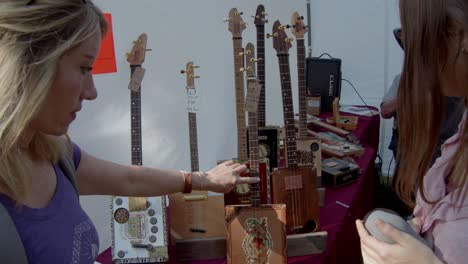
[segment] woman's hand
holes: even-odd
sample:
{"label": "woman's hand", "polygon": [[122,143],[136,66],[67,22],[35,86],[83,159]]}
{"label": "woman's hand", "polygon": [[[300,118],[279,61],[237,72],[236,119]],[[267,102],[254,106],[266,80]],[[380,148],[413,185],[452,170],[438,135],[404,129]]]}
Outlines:
{"label": "woman's hand", "polygon": [[261,180],[257,177],[240,177],[240,175],[247,170],[247,166],[236,163],[230,160],[222,163],[207,172],[198,172],[193,174],[193,179],[194,183],[193,187],[197,190],[204,190],[221,193],[227,193],[233,189],[235,185],[240,184],[247,184],[256,183]]}
{"label": "woman's hand", "polygon": [[392,226],[380,220],[375,221],[376,226],[382,233],[395,241],[395,244],[388,244],[377,239],[370,235],[365,228],[361,220],[356,221],[357,230],[359,234],[361,242],[361,248],[363,259],[365,264],[379,264],[414,263],[442,263],[435,255],[431,249],[410,235],[400,231]]}

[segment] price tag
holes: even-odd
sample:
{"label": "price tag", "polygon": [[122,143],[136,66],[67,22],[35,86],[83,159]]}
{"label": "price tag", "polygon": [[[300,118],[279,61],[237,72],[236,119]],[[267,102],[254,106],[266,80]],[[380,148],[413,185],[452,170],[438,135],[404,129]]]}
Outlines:
{"label": "price tag", "polygon": [[199,96],[196,89],[194,88],[187,88],[187,100],[188,98],[187,107],[187,111],[191,113],[198,113],[199,109]]}
{"label": "price tag", "polygon": [[141,83],[143,79],[145,73],[145,69],[141,67],[137,67],[134,71],[131,78],[128,88],[133,91],[138,92],[140,89]]}
{"label": "price tag", "polygon": [[258,104],[260,96],[261,90],[261,85],[254,81],[249,81],[248,84],[247,88],[246,107],[246,111],[253,113],[256,113],[258,109]]}

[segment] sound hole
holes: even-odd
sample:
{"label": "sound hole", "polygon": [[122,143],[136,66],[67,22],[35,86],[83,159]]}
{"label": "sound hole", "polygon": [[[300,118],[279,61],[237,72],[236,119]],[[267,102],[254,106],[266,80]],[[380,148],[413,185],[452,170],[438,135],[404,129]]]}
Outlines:
{"label": "sound hole", "polygon": [[311,144],[310,147],[311,151],[314,152],[319,150],[319,144],[315,142]]}
{"label": "sound hole", "polygon": [[127,209],[123,208],[120,208],[116,210],[114,214],[114,218],[118,223],[123,224],[127,222],[128,222],[129,218],[129,211]]}
{"label": "sound hole", "polygon": [[304,233],[315,232],[317,229],[317,224],[315,220],[309,219],[306,223],[303,228]]}

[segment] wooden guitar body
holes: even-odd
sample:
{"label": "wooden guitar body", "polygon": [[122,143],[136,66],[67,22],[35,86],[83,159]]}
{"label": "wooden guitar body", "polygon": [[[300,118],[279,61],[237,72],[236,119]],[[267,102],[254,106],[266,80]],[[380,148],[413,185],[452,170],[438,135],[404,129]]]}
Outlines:
{"label": "wooden guitar body", "polygon": [[289,212],[295,212],[293,213],[288,213],[286,221],[287,228],[286,230],[288,234],[304,233],[319,230],[320,221],[319,217],[320,213],[318,201],[319,201],[317,186],[316,168],[312,166],[298,166],[300,167],[283,168],[273,171],[272,178],[273,204],[285,204]]}
{"label": "wooden guitar body", "polygon": [[283,264],[287,263],[287,245],[285,233],[286,215],[286,207],[283,203],[273,205],[263,205],[255,207],[240,205],[232,205],[226,206],[226,223],[228,231],[227,242],[227,259],[228,263],[237,264]]}
{"label": "wooden guitar body", "polygon": [[171,233],[174,239],[208,238],[209,237],[220,237],[225,236],[226,228],[224,222],[224,218],[223,211],[224,205],[222,196],[208,196],[208,191],[194,191],[189,194],[180,193],[169,195],[171,218]]}

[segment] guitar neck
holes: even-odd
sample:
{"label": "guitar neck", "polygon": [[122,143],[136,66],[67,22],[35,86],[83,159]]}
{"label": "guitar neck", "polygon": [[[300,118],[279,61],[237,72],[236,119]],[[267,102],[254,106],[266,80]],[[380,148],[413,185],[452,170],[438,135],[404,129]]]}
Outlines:
{"label": "guitar neck", "polygon": [[261,85],[261,91],[258,106],[258,127],[266,127],[266,116],[265,111],[266,113],[265,89],[265,33],[264,25],[262,24],[256,26],[257,32],[257,58],[259,62],[257,65],[257,83]]}
{"label": "guitar neck", "polygon": [[294,120],[294,116],[292,94],[290,73],[289,58],[289,54],[278,54],[280,70],[281,85],[282,91],[283,110],[285,127],[286,147],[288,168],[292,168],[297,166],[297,157],[296,136]]}
{"label": "guitar neck", "polygon": [[[254,112],[248,112],[249,138],[249,149],[250,177],[259,177],[259,161],[258,138],[258,114]],[[252,206],[256,207],[260,206],[261,202],[260,197],[260,183],[255,183],[250,185],[251,191],[251,198]],[[248,78],[247,82],[250,83],[247,85],[254,85],[255,81],[254,76],[253,78]]]}
{"label": "guitar neck", "polygon": [[[131,109],[131,155],[132,165],[142,165],[142,144],[141,121],[141,87],[139,87],[138,91],[131,91],[130,101]],[[141,65],[131,65],[131,76],[137,67],[141,67]]]}
{"label": "guitar neck", "polygon": [[243,56],[238,55],[243,51],[242,44],[242,38],[233,38],[234,63],[235,85],[236,104],[237,122],[237,128],[238,150],[238,160],[242,162],[248,159],[247,151],[246,132],[245,118],[244,93],[244,83],[243,72],[240,71],[243,66]]}
{"label": "guitar neck", "polygon": [[197,129],[197,120],[196,113],[189,112],[188,115],[189,125],[190,149],[191,167],[191,171],[194,172],[199,171],[199,165],[198,150]]}
{"label": "guitar neck", "polygon": [[307,128],[307,92],[305,76],[305,48],[304,39],[297,39],[297,63],[298,73],[299,109],[299,139],[305,139],[308,137]]}

